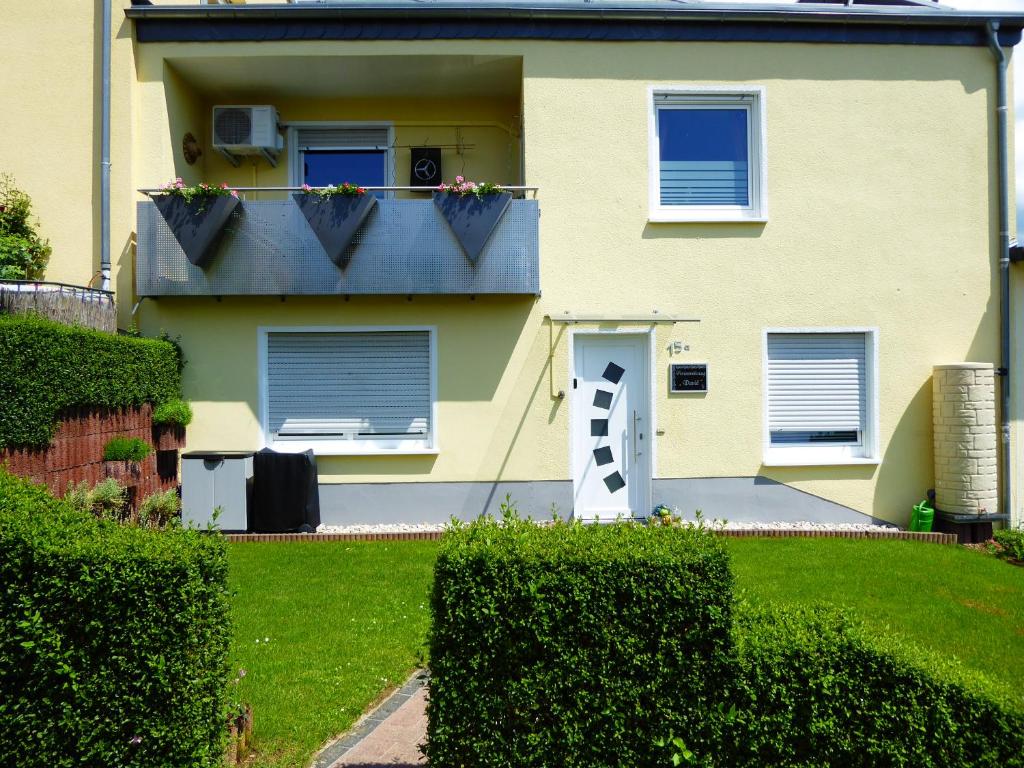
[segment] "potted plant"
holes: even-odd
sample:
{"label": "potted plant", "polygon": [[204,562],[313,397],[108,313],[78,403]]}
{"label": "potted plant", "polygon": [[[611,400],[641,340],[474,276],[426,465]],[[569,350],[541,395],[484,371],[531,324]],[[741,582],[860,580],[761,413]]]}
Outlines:
{"label": "potted plant", "polygon": [[141,476],[141,470],[140,463],[148,456],[152,449],[150,445],[140,438],[114,437],[105,444],[103,454],[105,476],[113,478],[127,486],[132,486],[138,483]]}
{"label": "potted plant", "polygon": [[161,186],[161,191],[152,195],[152,199],[191,263],[202,268],[209,262],[223,233],[223,228],[239,203],[237,191],[222,183],[218,187],[202,183],[188,187],[179,176],[175,181]]}
{"label": "potted plant", "polygon": [[376,204],[376,197],[368,195],[363,187],[345,182],[339,185],[314,188],[307,184],[302,185],[303,191],[294,195],[294,199],[328,256],[335,264],[343,269],[347,266],[346,252],[352,240]]}
{"label": "potted plant", "polygon": [[184,447],[185,435],[185,429],[192,419],[193,413],[190,404],[183,400],[175,399],[159,404],[152,413],[153,437],[154,443],[158,451],[179,450]]}
{"label": "potted plant", "polygon": [[465,180],[463,176],[457,176],[454,184],[441,184],[433,195],[434,204],[444,217],[454,235],[469,259],[475,262],[480,255],[512,200],[512,194],[498,185],[489,182],[479,183]]}

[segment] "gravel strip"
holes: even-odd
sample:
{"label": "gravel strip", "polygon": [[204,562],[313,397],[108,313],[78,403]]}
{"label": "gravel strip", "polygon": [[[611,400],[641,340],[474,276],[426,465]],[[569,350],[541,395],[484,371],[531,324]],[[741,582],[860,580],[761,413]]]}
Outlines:
{"label": "gravel strip", "polygon": [[[807,522],[765,522],[717,521],[704,522],[708,528],[723,530],[743,530],[766,531],[786,530],[805,531],[841,531],[854,532],[859,531],[898,530],[897,526],[889,525]],[[447,528],[447,524],[421,523],[423,524],[390,524],[320,525],[317,529],[317,533],[363,534],[386,533],[425,533],[442,532]]]}

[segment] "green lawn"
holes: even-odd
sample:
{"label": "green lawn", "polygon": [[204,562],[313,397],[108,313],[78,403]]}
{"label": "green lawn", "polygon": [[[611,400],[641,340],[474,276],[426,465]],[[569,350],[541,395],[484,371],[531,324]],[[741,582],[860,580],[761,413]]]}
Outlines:
{"label": "green lawn", "polygon": [[428,591],[437,543],[412,542],[264,543],[233,544],[229,548],[235,629],[234,666],[246,670],[240,694],[253,705],[258,758],[255,766],[307,766],[311,756],[326,740],[350,727],[363,710],[385,690],[403,681],[425,654],[424,643],[429,622]]}
{"label": "green lawn", "polygon": [[738,587],[752,599],[796,603],[828,602],[850,609],[875,630],[899,634],[907,641],[937,652],[955,654],[970,670],[978,670],[1007,685],[1019,699],[1024,693],[1024,569],[960,547],[893,541],[795,538],[791,539],[727,539]]}
{"label": "green lawn", "polygon": [[[254,706],[259,767],[307,766],[311,756],[326,740],[350,727],[359,714],[386,690],[400,682],[422,660],[429,621],[427,596],[437,544],[430,542],[231,544],[231,577],[234,590],[235,665],[247,671],[241,695]],[[903,542],[828,539],[727,539],[739,590],[752,599],[785,602],[830,602],[850,608],[876,630],[896,633],[931,650],[956,654],[970,669],[984,671],[1019,692],[1024,691],[1024,570],[962,548]]]}

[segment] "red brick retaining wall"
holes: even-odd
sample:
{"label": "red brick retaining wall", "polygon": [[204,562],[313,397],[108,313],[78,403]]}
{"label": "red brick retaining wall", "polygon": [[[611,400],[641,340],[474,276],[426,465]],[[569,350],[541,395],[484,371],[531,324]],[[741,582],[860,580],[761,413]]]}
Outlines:
{"label": "red brick retaining wall", "polygon": [[[729,529],[715,532],[723,536],[747,538],[754,537],[789,538],[799,537],[818,538],[880,539],[906,540],[948,545],[957,543],[956,534],[934,533],[923,533],[886,529],[876,531],[776,530]],[[295,533],[273,534],[226,534],[225,538],[230,542],[243,543],[296,542],[435,540],[442,536],[441,532],[418,532],[370,533],[317,533],[309,534]]]}
{"label": "red brick retaining wall", "polygon": [[[0,449],[0,463],[5,463],[10,472],[46,485],[55,496],[62,496],[70,485],[85,481],[92,486],[106,477],[102,456],[105,444],[113,437],[138,437],[153,446],[152,407],[147,404],[139,408],[119,410],[81,409],[66,413],[54,433],[54,437],[47,449]],[[141,471],[132,495],[137,501],[155,492],[177,487],[177,451],[153,452],[141,463]]]}

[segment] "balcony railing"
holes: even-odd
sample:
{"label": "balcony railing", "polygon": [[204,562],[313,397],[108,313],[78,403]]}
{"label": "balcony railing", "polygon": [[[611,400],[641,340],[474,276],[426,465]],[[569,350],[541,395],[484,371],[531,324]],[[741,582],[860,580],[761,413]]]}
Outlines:
{"label": "balcony railing", "polygon": [[[250,200],[251,193],[289,193],[299,189],[281,186],[276,188],[238,188],[243,200],[229,220],[216,253],[204,269],[191,264],[153,201],[138,202],[136,285],[138,296],[312,295],[509,294],[539,295],[539,201],[524,196],[534,188],[508,187],[515,195],[476,262],[468,259],[431,199],[380,198],[348,249],[344,267],[339,267],[329,258],[290,194],[278,200]],[[370,192],[423,192],[422,188],[401,187],[369,188]]]}

